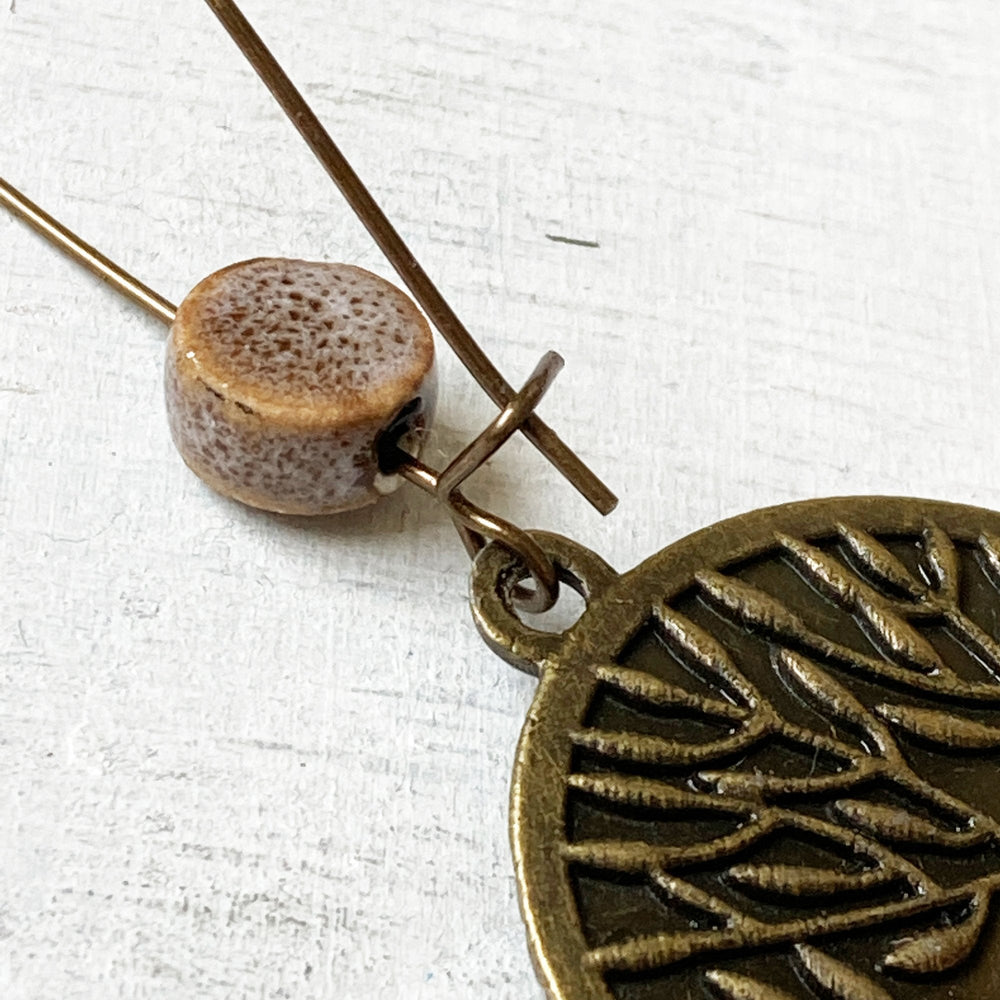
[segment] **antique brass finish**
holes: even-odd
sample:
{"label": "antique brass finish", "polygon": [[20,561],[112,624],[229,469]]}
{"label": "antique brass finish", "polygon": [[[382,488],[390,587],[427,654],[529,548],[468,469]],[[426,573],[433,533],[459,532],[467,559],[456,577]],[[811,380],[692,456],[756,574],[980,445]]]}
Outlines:
{"label": "antique brass finish", "polygon": [[936,501],[864,497],[811,501],[749,513],[688,536],[620,578],[588,551],[557,536],[535,535],[567,580],[588,597],[583,617],[561,636],[530,629],[510,609],[508,595],[522,573],[500,547],[486,547],[473,569],[472,600],[477,623],[490,645],[515,664],[540,674],[540,685],[519,743],[512,792],[511,830],[522,906],[536,968],[552,1000],[939,1000],[1000,995],[1000,937],[990,917],[990,900],[1000,884],[1000,803],[996,790],[1000,744],[1000,514]]}

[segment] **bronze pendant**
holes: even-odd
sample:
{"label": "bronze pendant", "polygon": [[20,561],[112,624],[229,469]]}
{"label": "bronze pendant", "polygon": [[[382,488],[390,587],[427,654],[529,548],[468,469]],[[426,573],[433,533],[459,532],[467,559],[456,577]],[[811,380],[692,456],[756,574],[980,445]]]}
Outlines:
{"label": "bronze pendant", "polygon": [[566,580],[588,598],[578,623],[560,635],[533,631],[512,614],[508,596],[519,574],[509,554],[494,544],[481,554],[473,574],[473,611],[486,640],[504,657],[541,677],[520,741],[512,790],[511,832],[523,913],[538,974],[553,1000],[917,1000],[1000,994],[1000,935],[990,915],[992,893],[1000,884],[1000,631],[1000,514],[965,506],[912,499],[861,497],[810,501],[753,512],[696,532],[620,577],[593,554],[561,536],[536,534]]}

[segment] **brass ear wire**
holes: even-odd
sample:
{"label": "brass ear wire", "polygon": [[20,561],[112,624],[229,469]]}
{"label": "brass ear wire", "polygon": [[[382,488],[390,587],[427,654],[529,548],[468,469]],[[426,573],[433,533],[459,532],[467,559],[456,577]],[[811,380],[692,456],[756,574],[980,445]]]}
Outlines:
{"label": "brass ear wire", "polygon": [[0,203],[72,259],[111,285],[118,291],[168,326],[174,321],[176,306],[137,279],[59,222],[0,176]]}
{"label": "brass ear wire", "polygon": [[[502,543],[520,559],[534,583],[534,588],[516,586],[512,598],[521,610],[534,613],[550,610],[559,594],[559,580],[555,565],[536,541],[525,530],[469,501],[459,487],[517,431],[521,430],[563,366],[563,359],[551,350],[540,361],[520,392],[514,394],[492,423],[440,473],[396,445],[389,445],[380,457],[386,473],[399,476],[435,497],[447,508],[470,557],[474,558],[488,540]],[[0,203],[69,256],[168,326],[173,322],[177,308],[118,264],[91,246],[0,176]]]}
{"label": "brass ear wire", "polygon": [[[551,609],[558,597],[559,583],[556,566],[528,532],[470,502],[459,489],[462,483],[524,425],[564,364],[557,352],[547,352],[521,390],[515,394],[491,424],[440,473],[396,445],[389,445],[380,457],[386,473],[399,476],[434,496],[448,509],[470,557],[474,558],[489,540],[503,544],[519,558],[534,583],[533,589],[518,585],[511,596],[520,609],[533,614]],[[0,203],[64,252],[166,325],[173,323],[176,307],[66,227],[4,179],[0,177]]]}
{"label": "brass ear wire", "polygon": [[[508,406],[516,394],[471,336],[382,211],[295,86],[233,0],[205,0],[208,5],[291,121],[434,326],[487,394],[500,407]],[[617,506],[617,497],[536,414],[528,414],[520,428],[528,439],[599,512],[606,515]]]}
{"label": "brass ear wire", "polygon": [[[528,612],[544,612],[553,606],[558,594],[558,575],[553,563],[528,532],[470,502],[458,487],[524,425],[564,364],[562,358],[553,351],[544,356],[519,393],[515,393],[496,419],[440,473],[393,444],[380,456],[387,473],[398,475],[434,496],[447,507],[471,558],[490,540],[500,542],[518,556],[534,582],[534,589],[518,586],[513,596],[519,607]],[[173,323],[176,307],[81,238],[0,177],[0,203],[68,255],[167,325]]]}
{"label": "brass ear wire", "polygon": [[[602,515],[614,509],[618,499],[533,411],[564,362],[556,352],[547,352],[521,391],[516,393],[496,369],[434,285],[303,98],[233,0],[205,0],[297,129],[423,310],[479,384],[502,410],[495,420],[440,473],[393,444],[380,457],[388,470],[432,494],[448,508],[469,554],[474,557],[489,539],[503,544],[521,559],[535,587],[516,586],[512,598],[524,611],[541,612],[553,607],[559,588],[557,569],[529,533],[469,502],[459,486],[519,429]],[[64,252],[162,322],[172,324],[177,308],[51,216],[0,177],[0,203]]]}

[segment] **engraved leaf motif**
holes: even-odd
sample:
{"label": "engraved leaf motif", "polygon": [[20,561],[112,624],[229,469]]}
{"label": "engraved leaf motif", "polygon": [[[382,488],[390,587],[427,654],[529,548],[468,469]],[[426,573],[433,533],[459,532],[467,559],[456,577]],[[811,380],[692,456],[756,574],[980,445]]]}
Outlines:
{"label": "engraved leaf motif", "polygon": [[727,930],[711,930],[680,933],[668,932],[634,938],[591,949],[584,956],[584,965],[605,971],[617,971],[634,972],[670,966],[708,949],[723,945],[728,941],[742,940],[742,936],[739,931]]}
{"label": "engraved leaf motif", "polygon": [[701,771],[696,775],[698,782],[724,795],[753,800],[769,799],[773,797],[830,792],[851,787],[857,783],[862,767],[856,767],[839,773],[796,778],[762,773],[734,771]]}
{"label": "engraved leaf motif", "polygon": [[563,854],[567,859],[592,867],[613,871],[629,873],[639,873],[648,871],[656,862],[656,858],[651,856],[650,845],[644,841],[587,841],[564,845]]}
{"label": "engraved leaf motif", "polygon": [[851,724],[867,733],[878,745],[883,752],[893,746],[883,727],[850,691],[812,661],[802,655],[782,648],[773,657],[774,664],[786,677],[794,681],[813,701],[836,717]]}
{"label": "engraved leaf motif", "polygon": [[885,652],[892,658],[897,658],[905,664],[923,672],[930,674],[948,671],[932,645],[919,632],[891,610],[876,603],[863,602],[858,608],[883,644]]}
{"label": "engraved leaf motif", "polygon": [[818,548],[798,538],[782,533],[777,533],[776,538],[806,578],[825,593],[839,598],[849,605],[853,605],[868,597],[874,596],[875,592],[866,584],[840,563],[837,559]]}
{"label": "engraved leaf motif", "polygon": [[914,598],[920,598],[926,594],[927,588],[922,582],[914,578],[901,561],[871,535],[863,530],[842,523],[837,525],[838,532],[854,556],[869,572],[875,579],[905,593]]}
{"label": "engraved leaf motif", "polygon": [[958,552],[949,535],[936,525],[931,524],[925,529],[923,537],[925,559],[937,589],[944,595],[953,598],[957,594],[960,577]]}
{"label": "engraved leaf motif", "polygon": [[723,970],[711,970],[706,973],[706,978],[717,993],[725,1000],[793,1000],[790,994],[747,976]]}
{"label": "engraved leaf motif", "polygon": [[[852,608],[866,620],[883,652],[891,658],[921,672],[933,674],[947,669],[931,644],[899,615],[873,590],[844,568],[838,560],[819,549],[799,539],[779,533],[777,539],[792,558],[804,576],[820,589]],[[886,559],[896,559],[884,549]],[[900,563],[900,572],[906,572]]]}
{"label": "engraved leaf motif", "polygon": [[[900,671],[930,674],[936,681],[954,688],[954,675],[943,663],[931,644],[886,605],[879,605],[862,596],[859,589],[866,586],[859,581],[845,580],[851,606],[865,618],[885,659],[875,659],[830,641],[811,631],[797,615],[787,609],[783,603],[755,586],[716,571],[698,571],[694,577],[708,598],[734,621],[751,630],[759,630],[772,637],[795,646],[803,646],[841,662],[849,661],[876,675],[902,680]],[[792,539],[796,545],[806,545]]]}
{"label": "engraved leaf motif", "polygon": [[662,708],[683,708],[708,716],[736,721],[746,719],[746,710],[720,699],[710,698],[691,693],[664,681],[642,670],[632,669],[612,664],[602,664],[595,668],[596,675],[603,682],[651,706]]}
{"label": "engraved leaf motif", "polygon": [[589,795],[632,806],[669,812],[688,809],[709,810],[743,816],[747,814],[747,807],[745,803],[722,797],[709,797],[693,792],[684,791],[666,783],[652,779],[609,773],[574,773],[567,778],[570,786]]}
{"label": "engraved leaf motif", "polygon": [[701,571],[695,574],[695,578],[708,595],[724,608],[734,614],[741,623],[750,628],[761,628],[778,636],[795,641],[804,641],[810,636],[802,620],[788,610],[783,603],[753,585],[715,571]]}
{"label": "engraved leaf motif", "polygon": [[601,869],[630,873],[649,872],[656,868],[698,864],[736,854],[745,850],[773,829],[774,822],[755,820],[746,823],[730,834],[689,845],[654,847],[644,841],[598,840],[587,840],[565,845],[562,854],[568,860]]}
{"label": "engraved leaf motif", "polygon": [[[709,676],[719,678],[731,688],[752,708],[759,702],[759,693],[737,668],[726,648],[710,633],[694,624],[691,620],[663,604],[657,611],[657,617],[666,637],[688,660],[701,667]],[[727,578],[719,574],[720,580],[724,582]]]}
{"label": "engraved leaf motif", "polygon": [[941,927],[937,927],[898,941],[892,951],[887,954],[883,964],[889,970],[917,974],[930,974],[943,972],[956,966],[968,958],[977,944],[988,915],[988,901],[980,894],[973,899],[970,911],[961,923]]}
{"label": "engraved leaf motif", "polygon": [[964,847],[982,841],[987,835],[984,831],[972,830],[961,833],[945,829],[904,809],[861,800],[841,800],[834,803],[835,810],[856,828],[891,842],[919,845],[946,847]]}
{"label": "engraved leaf motif", "polygon": [[885,720],[901,730],[924,740],[943,749],[983,750],[1000,748],[1000,728],[988,725],[943,711],[912,706],[881,704],[874,710]]}
{"label": "engraved leaf motif", "polygon": [[663,895],[681,902],[719,919],[722,925],[730,928],[736,924],[745,924],[749,919],[727,901],[696,885],[667,871],[661,869],[651,872],[651,880]]}
{"label": "engraved leaf motif", "polygon": [[989,532],[983,532],[979,538],[979,546],[982,553],[987,571],[996,583],[1000,583],[1000,536]]}
{"label": "engraved leaf motif", "polygon": [[608,757],[651,765],[692,764],[709,762],[748,749],[766,733],[765,719],[755,719],[735,733],[714,741],[703,743],[681,742],[643,733],[589,729],[578,730],[570,734],[574,743]]}
{"label": "engraved leaf motif", "polygon": [[800,944],[796,946],[796,954],[811,977],[836,1000],[892,1000],[892,996],[867,976],[812,946]]}
{"label": "engraved leaf motif", "polygon": [[743,864],[733,866],[728,873],[729,878],[740,885],[765,892],[798,897],[830,896],[848,892],[857,892],[876,887],[896,877],[883,869],[877,869],[853,873],[838,871],[834,869],[792,865],[759,865]]}

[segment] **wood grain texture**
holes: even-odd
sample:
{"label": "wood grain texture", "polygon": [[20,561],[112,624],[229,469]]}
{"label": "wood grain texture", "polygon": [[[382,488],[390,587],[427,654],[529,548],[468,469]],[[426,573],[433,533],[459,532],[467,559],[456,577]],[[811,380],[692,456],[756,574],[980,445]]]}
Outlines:
{"label": "wood grain texture", "polygon": [[[518,522],[571,534],[623,569],[680,535],[729,514],[783,500],[842,493],[907,493],[999,506],[1000,258],[1000,11],[989,2],[686,2],[559,0],[540,5],[462,0],[247,2],[244,7],[434,278],[510,380],[519,382],[549,347],[569,362],[541,412],[622,495],[620,510],[603,522],[522,442],[513,442],[469,490]],[[539,997],[517,912],[506,833],[507,784],[516,738],[535,683],[487,654],[465,609],[465,556],[445,517],[408,490],[375,509],[313,524],[259,514],[214,496],[187,472],[169,444],[160,392],[162,330],[12,221],[0,217],[0,940],[0,983],[7,998]],[[0,11],[0,173],[175,301],[206,273],[238,259],[273,254],[347,261],[392,276],[321,171],[199,0],[150,7],[119,0],[17,0]],[[442,404],[429,459],[452,455],[494,412],[454,360],[442,358]]]}

